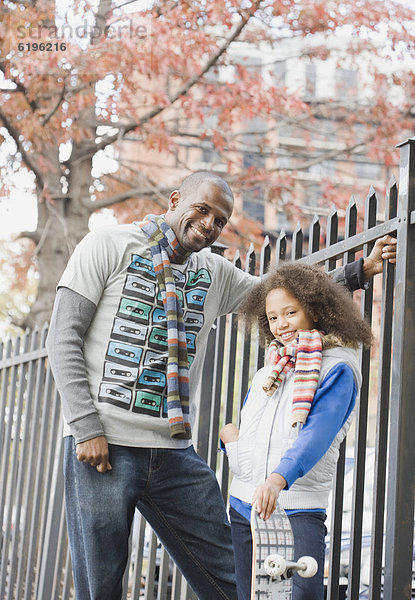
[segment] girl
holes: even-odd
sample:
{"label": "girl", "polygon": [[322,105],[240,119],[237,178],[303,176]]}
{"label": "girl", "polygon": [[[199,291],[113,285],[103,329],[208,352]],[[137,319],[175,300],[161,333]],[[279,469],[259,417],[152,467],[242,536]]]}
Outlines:
{"label": "girl", "polygon": [[341,443],[350,425],[352,414],[361,383],[361,377],[356,349],[360,343],[369,346],[371,342],[371,331],[348,292],[318,268],[297,263],[286,263],[271,271],[248,295],[240,308],[250,323],[257,322],[261,341],[269,343],[268,364],[255,374],[241,413],[240,431],[232,424],[225,425],[219,435],[225,446],[233,478],[230,488],[230,513],[239,600],[250,600],[252,544],[250,528],[250,514],[253,503],[263,519],[269,518],[278,503],[287,511],[293,529],[295,546],[294,559],[304,555],[315,556],[319,566],[317,574],[311,579],[302,579],[296,574],[293,580],[293,600],[320,600],[324,597],[323,580],[326,529],[324,524],[325,514]]}

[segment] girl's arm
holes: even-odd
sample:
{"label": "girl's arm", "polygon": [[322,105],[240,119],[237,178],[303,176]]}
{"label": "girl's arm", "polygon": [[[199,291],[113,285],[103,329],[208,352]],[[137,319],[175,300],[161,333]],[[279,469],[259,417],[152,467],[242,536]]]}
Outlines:
{"label": "girl's arm", "polygon": [[262,519],[267,520],[275,510],[277,503],[277,501],[280,491],[286,487],[287,483],[284,477],[279,474],[274,472],[267,478],[265,482],[256,488],[253,497],[252,504],[260,515]]}
{"label": "girl's arm", "polygon": [[316,392],[308,418],[292,447],[286,451],[279,464],[273,472],[282,476],[286,481],[286,490],[299,478],[304,476],[324,455],[331,445],[337,434],[349,417],[354,407],[357,391],[352,370],[346,363],[340,363],[331,369]]}

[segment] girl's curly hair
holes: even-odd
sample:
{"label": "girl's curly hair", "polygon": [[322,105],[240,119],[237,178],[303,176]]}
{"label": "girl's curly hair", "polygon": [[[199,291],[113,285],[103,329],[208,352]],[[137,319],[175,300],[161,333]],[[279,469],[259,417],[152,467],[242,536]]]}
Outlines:
{"label": "girl's curly hair", "polygon": [[307,265],[297,262],[285,262],[276,267],[271,268],[262,281],[247,294],[240,307],[240,311],[245,317],[249,325],[258,323],[261,342],[265,344],[270,342],[274,337],[270,331],[265,308],[266,297],[271,290],[278,288],[283,288],[296,298],[303,308],[311,315],[317,319],[316,328],[327,334],[335,334],[345,345],[357,347],[361,343],[366,346],[371,346],[372,336],[370,325],[363,319],[358,307],[354,302],[349,292],[342,286],[336,282],[326,273],[315,266]]}

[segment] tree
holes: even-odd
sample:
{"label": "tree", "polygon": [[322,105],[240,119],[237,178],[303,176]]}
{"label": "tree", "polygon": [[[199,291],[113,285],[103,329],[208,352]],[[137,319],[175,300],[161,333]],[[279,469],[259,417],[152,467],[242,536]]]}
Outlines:
{"label": "tree", "polygon": [[[5,150],[11,159],[32,172],[38,207],[38,229],[21,235],[33,241],[38,277],[37,297],[20,325],[33,327],[49,317],[56,284],[76,243],[87,233],[90,215],[108,206],[135,215],[166,207],[168,192],[193,168],[195,151],[216,156],[222,170],[226,164],[228,178],[238,191],[261,188],[264,198],[279,198],[294,186],[297,173],[338,153],[346,156],[363,147],[367,153],[391,164],[396,159],[390,147],[402,139],[402,130],[410,128],[414,105],[415,76],[404,68],[387,75],[377,65],[380,37],[385,61],[413,59],[415,34],[411,29],[412,12],[396,0],[350,0],[346,3],[327,0],[258,0],[249,2],[210,0],[205,2],[164,0],[154,1],[148,9],[126,12],[131,2],[73,0],[72,6],[65,8],[48,0],[4,1],[2,8],[2,46],[0,67],[3,73],[0,113]],[[296,51],[308,62],[327,60],[332,51],[329,41],[345,30],[351,40],[346,53],[348,65],[364,54],[368,61],[373,100],[352,110],[342,103],[314,102],[278,84],[272,58],[270,68],[260,72],[248,62],[253,50],[274,57],[276,49],[301,39]],[[312,130],[326,110],[342,133],[340,149],[315,153],[311,142],[306,150],[298,151],[292,166],[283,168],[275,143],[275,129],[282,123],[301,129],[304,139],[312,139]],[[257,225],[239,215],[231,236],[246,230],[251,241],[260,232]],[[101,172],[98,157],[112,157],[114,168]],[[253,155],[265,157],[260,163],[242,161],[251,143]],[[389,97],[392,82],[402,95],[401,104],[392,103]],[[356,123],[365,124],[358,138],[351,133]],[[268,125],[256,132],[255,118]]]}

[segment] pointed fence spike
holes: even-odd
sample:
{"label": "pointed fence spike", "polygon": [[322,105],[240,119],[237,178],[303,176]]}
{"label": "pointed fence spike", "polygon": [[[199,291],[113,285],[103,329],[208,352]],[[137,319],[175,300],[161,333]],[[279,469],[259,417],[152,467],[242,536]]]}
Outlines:
{"label": "pointed fence spike", "polygon": [[237,250],[234,257],[233,262],[234,266],[240,268],[242,267],[242,263],[240,255],[239,250]]}
{"label": "pointed fence spike", "polygon": [[286,259],[287,243],[287,237],[285,232],[284,229],[282,229],[277,239],[276,246],[276,256],[275,261],[278,266],[279,262]]}
{"label": "pointed fence spike", "polygon": [[393,175],[391,178],[386,204],[385,215],[385,219],[390,219],[396,217],[397,213],[398,191],[397,183],[395,178]]}
{"label": "pointed fence spike", "polygon": [[246,256],[245,271],[251,273],[249,274],[253,274],[255,273],[256,261],[256,255],[254,245],[251,243]]}
{"label": "pointed fence spike", "polygon": [[300,222],[298,222],[293,233],[292,246],[292,260],[297,260],[302,257],[303,243],[303,234]]}
{"label": "pointed fence spike", "polygon": [[268,235],[265,236],[264,242],[261,249],[260,260],[260,275],[264,274],[267,270],[270,262],[271,254],[271,249],[270,240]]}
{"label": "pointed fence spike", "polygon": [[320,238],[321,228],[319,216],[315,214],[309,227],[309,255],[311,255],[319,250],[320,244]]}

